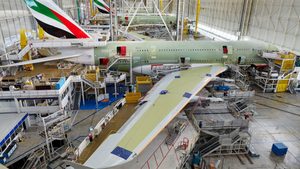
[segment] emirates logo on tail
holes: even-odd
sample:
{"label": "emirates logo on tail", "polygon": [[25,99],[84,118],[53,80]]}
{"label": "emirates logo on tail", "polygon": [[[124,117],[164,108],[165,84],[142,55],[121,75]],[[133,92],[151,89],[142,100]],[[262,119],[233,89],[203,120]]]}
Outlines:
{"label": "emirates logo on tail", "polygon": [[101,13],[105,13],[106,14],[110,13],[110,9],[108,5],[103,1],[105,0],[94,0],[94,3],[95,5]]}
{"label": "emirates logo on tail", "polygon": [[26,3],[30,11],[31,12],[38,23],[47,33],[55,37],[60,38],[77,38],[81,39],[86,38],[91,38],[91,36],[87,33],[71,18],[61,9],[51,0],[25,0]]}

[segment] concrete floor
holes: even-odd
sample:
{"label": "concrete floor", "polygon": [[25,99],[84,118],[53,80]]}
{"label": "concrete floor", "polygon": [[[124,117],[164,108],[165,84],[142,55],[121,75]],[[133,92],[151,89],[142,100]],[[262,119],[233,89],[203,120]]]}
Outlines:
{"label": "concrete floor", "polygon": [[[274,94],[268,93],[270,94],[257,93],[254,99],[257,113],[250,124],[250,130],[252,133],[252,144],[258,154],[260,154],[260,158],[252,158],[253,164],[250,163],[246,158],[241,156],[244,163],[243,166],[236,156],[230,156],[224,157],[223,165],[223,169],[239,169],[243,168],[252,169],[300,169],[300,94],[294,95],[288,93]],[[277,142],[283,142],[288,148],[288,153],[283,157],[276,157],[271,151],[272,144]],[[208,158],[208,161],[220,159],[222,162],[222,158]]]}

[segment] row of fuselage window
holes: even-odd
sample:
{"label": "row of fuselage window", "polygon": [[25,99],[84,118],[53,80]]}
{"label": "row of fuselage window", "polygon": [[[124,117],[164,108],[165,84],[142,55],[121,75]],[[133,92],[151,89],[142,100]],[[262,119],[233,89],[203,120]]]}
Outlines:
{"label": "row of fuselage window", "polygon": [[[216,59],[204,60],[198,59],[200,60],[196,59],[194,59],[189,62],[194,63],[207,63],[220,62],[224,62],[224,59]],[[118,63],[121,64],[128,64],[131,62],[127,60],[119,60]],[[248,63],[252,63],[258,60],[251,58],[250,59],[246,59],[245,62]],[[147,63],[145,64],[149,63],[149,60],[142,60],[138,63]]]}
{"label": "row of fuselage window", "polygon": [[[183,51],[181,52],[188,51],[198,52],[203,51],[222,51],[222,49],[158,49],[159,52],[178,52]],[[245,48],[240,48],[236,49],[231,49],[234,51],[255,51],[255,49]],[[150,52],[150,50],[148,49],[137,49],[137,52]]]}

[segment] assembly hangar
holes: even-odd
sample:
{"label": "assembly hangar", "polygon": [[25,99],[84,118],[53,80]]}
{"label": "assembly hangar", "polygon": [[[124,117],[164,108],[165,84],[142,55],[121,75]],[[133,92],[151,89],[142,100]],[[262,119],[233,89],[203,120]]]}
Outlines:
{"label": "assembly hangar", "polygon": [[17,169],[259,169],[300,169],[300,0],[8,0],[1,0],[0,5],[0,168]]}

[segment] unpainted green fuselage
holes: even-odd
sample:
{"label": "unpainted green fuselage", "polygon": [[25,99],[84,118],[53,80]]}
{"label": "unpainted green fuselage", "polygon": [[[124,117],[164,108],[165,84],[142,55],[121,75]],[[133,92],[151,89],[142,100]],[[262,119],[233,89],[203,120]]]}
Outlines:
{"label": "unpainted green fuselage", "polygon": [[[141,15],[136,15],[138,16],[135,16],[131,23],[131,25],[141,25],[158,24],[164,24],[160,16],[146,15],[145,16]],[[164,15],[162,16],[166,24],[169,25],[176,24],[176,16],[168,15]],[[123,16],[119,16],[119,20],[121,23],[126,25],[127,24],[131,21],[132,17],[131,16],[129,17]],[[129,19],[126,19],[127,18]]]}
{"label": "unpainted green fuselage", "polygon": [[[117,47],[124,46],[126,47],[127,56],[132,56],[133,60],[133,67],[146,65],[153,64],[176,64],[180,63],[180,58],[184,57],[188,59],[190,64],[243,64],[241,65],[259,64],[264,63],[264,59],[260,57],[261,51],[269,50],[269,46],[265,44],[253,42],[245,41],[222,42],[210,41],[143,41],[139,42],[129,41],[124,42],[110,42],[104,47],[100,47],[95,49],[95,64],[98,65],[100,64],[99,60],[102,58],[108,58],[113,59],[117,54]],[[114,67],[120,70],[128,70],[129,66],[129,60],[120,60]],[[223,48],[226,47],[228,51],[228,54],[224,54]]]}

